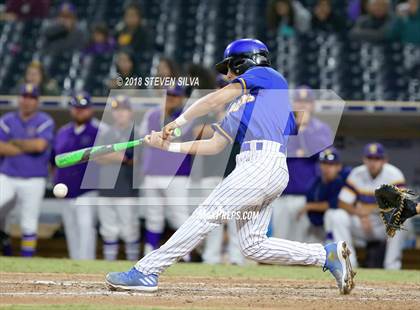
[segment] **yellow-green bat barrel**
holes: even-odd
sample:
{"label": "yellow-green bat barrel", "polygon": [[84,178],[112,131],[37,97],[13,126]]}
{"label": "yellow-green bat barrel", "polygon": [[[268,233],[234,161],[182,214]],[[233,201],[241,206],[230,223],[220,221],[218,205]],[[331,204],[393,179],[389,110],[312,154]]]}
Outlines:
{"label": "yellow-green bat barrel", "polygon": [[[64,168],[86,162],[99,156],[110,153],[115,152],[123,151],[129,148],[133,148],[143,143],[143,139],[139,140],[135,140],[107,145],[96,146],[57,155],[55,158],[55,163],[58,168]],[[173,136],[177,137],[181,136],[181,128],[176,128],[173,132]]]}
{"label": "yellow-green bat barrel", "polygon": [[124,142],[108,145],[96,146],[57,155],[55,158],[55,163],[58,168],[64,168],[86,162],[92,159],[102,155],[125,150],[126,149],[135,147],[141,144],[143,140],[134,140],[132,141]]}

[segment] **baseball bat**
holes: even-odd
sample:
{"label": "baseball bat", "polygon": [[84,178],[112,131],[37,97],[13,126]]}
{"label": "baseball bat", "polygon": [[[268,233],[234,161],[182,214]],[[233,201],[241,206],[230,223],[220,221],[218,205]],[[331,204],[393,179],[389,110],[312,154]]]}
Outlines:
{"label": "baseball bat", "polygon": [[[105,145],[95,146],[77,150],[65,153],[55,156],[55,163],[58,168],[64,168],[83,163],[97,158],[106,154],[122,151],[142,145],[144,138],[140,139]],[[181,131],[178,127],[173,132],[174,137],[178,137],[181,135]]]}

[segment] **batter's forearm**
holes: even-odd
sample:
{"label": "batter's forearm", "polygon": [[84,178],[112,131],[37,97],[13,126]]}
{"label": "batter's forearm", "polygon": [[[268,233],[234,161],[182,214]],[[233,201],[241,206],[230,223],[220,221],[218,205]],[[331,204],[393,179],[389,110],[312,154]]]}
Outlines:
{"label": "batter's forearm", "polygon": [[14,145],[10,143],[6,142],[0,142],[0,156],[15,156],[19,155],[23,153],[21,149]]}
{"label": "batter's forearm", "polygon": [[191,141],[180,143],[180,152],[182,153],[196,155],[213,155],[218,153],[222,150],[214,144],[211,139],[207,139],[205,140]]}
{"label": "batter's forearm", "polygon": [[228,143],[226,139],[216,132],[211,139],[207,139],[194,141],[190,141],[181,143],[170,143],[168,149],[169,151],[195,155],[213,155],[218,153],[225,148]]}
{"label": "batter's forearm", "polygon": [[43,139],[39,138],[34,138],[36,139],[23,139],[11,140],[11,143],[17,147],[21,150],[26,153],[41,153],[45,151],[47,149],[48,145],[47,141]]}
{"label": "batter's forearm", "polygon": [[190,121],[198,117],[208,114],[209,112],[217,110],[217,108],[230,102],[237,97],[241,95],[242,91],[241,86],[237,83],[233,83],[221,89],[211,93],[203,97],[198,100],[185,111],[182,115],[186,120],[186,121]]}

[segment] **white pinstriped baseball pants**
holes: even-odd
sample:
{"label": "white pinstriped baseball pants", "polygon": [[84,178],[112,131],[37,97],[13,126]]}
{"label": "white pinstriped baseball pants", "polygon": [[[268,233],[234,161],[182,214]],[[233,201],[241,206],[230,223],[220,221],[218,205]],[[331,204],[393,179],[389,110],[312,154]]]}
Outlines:
{"label": "white pinstriped baseball pants", "polygon": [[[266,234],[272,211],[270,204],[285,188],[289,178],[287,169],[286,158],[282,153],[278,152],[280,144],[269,141],[263,141],[263,150],[255,150],[255,143],[251,143],[251,150],[239,153],[236,159],[237,165],[234,171],[218,185],[210,195],[195,211],[189,218],[172,236],[163,246],[147,255],[137,263],[135,267],[144,274],[159,274],[171,265],[190,252],[202,241],[209,232],[222,223],[225,218],[234,214],[236,221],[241,251],[245,257],[261,262],[275,264],[295,264],[324,266],[326,253],[322,244],[309,244],[274,238],[268,238]],[[249,215],[250,211],[257,215],[250,218],[240,215],[245,214]]]}

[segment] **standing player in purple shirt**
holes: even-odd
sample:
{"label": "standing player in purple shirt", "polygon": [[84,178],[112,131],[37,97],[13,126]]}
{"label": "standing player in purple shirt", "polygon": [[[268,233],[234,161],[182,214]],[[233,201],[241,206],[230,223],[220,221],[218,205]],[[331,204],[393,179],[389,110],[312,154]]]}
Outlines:
{"label": "standing player in purple shirt", "polygon": [[[172,153],[154,148],[146,148],[143,154],[142,167],[144,178],[143,189],[144,187],[144,194],[147,199],[147,205],[145,211],[146,240],[145,247],[145,254],[159,247],[165,223],[165,217],[173,229],[178,229],[185,221],[189,217],[188,196],[188,192],[186,186],[191,169],[191,156],[189,155]],[[146,113],[142,122],[140,131],[142,136],[154,130],[159,131],[162,124],[162,116],[165,124],[174,120],[181,114],[183,107],[185,96],[185,89],[179,86],[167,89],[167,97],[164,109],[160,107],[151,110]],[[173,197],[177,200],[175,204],[173,201]]]}
{"label": "standing player in purple shirt", "polygon": [[0,164],[0,209],[15,199],[15,204],[20,210],[20,223],[22,235],[21,250],[22,256],[30,257],[34,255],[36,247],[38,222],[41,203],[44,196],[48,166],[54,130],[54,122],[48,114],[38,111],[39,103],[39,90],[31,84],[22,85],[18,111],[8,113],[0,118],[0,156],[4,157]]}
{"label": "standing player in purple shirt", "polygon": [[[147,255],[136,264],[130,271],[109,273],[106,277],[107,284],[113,289],[121,289],[145,291],[156,291],[158,287],[158,277],[162,272],[196,247],[212,230],[220,225],[224,216],[235,214],[241,251],[248,258],[261,262],[275,264],[293,264],[314,265],[330,271],[336,280],[341,293],[349,294],[353,287],[353,273],[346,243],[342,241],[324,246],[318,243],[302,243],[276,238],[268,238],[266,234],[271,215],[271,203],[285,188],[289,179],[285,153],[288,136],[296,131],[295,124],[288,97],[288,84],[282,75],[270,67],[268,48],[261,42],[253,39],[242,39],[233,42],[226,48],[223,61],[216,66],[219,71],[227,76],[231,83],[227,86],[200,98],[175,120],[164,127],[161,132],[152,132],[145,140],[151,146],[173,152],[204,155],[216,154],[235,140],[242,145],[241,153],[237,157],[237,165],[230,175],[223,180],[191,216],[163,246]],[[229,104],[228,111],[222,122],[214,125],[216,131],[212,139],[176,143],[170,142],[170,136],[174,130],[220,107]],[[256,216],[246,218],[244,212],[253,212]]]}
{"label": "standing player in purple shirt", "polygon": [[[105,260],[116,260],[118,255],[120,238],[124,243],[126,258],[127,260],[136,261],[139,257],[139,247],[140,231],[138,215],[138,191],[134,186],[134,175],[133,171],[134,159],[134,149],[129,149],[124,152],[117,152],[97,158],[97,162],[101,164],[100,179],[100,188],[99,193],[101,202],[98,208],[98,214],[100,225],[99,231],[103,241],[103,255]],[[134,139],[134,113],[128,97],[119,95],[111,98],[112,118],[112,122],[109,128],[105,133],[100,135],[99,140],[100,145],[110,144]]]}
{"label": "standing player in purple shirt", "polygon": [[306,86],[302,86],[293,91],[293,107],[294,111],[303,111],[301,117],[297,117],[297,123],[299,127],[299,135],[289,141],[288,146],[288,157],[287,162],[289,170],[289,182],[281,197],[280,197],[273,202],[273,228],[274,236],[291,240],[304,242],[309,240],[308,231],[310,228],[309,222],[302,218],[298,218],[298,213],[306,204],[306,196],[311,186],[319,174],[318,163],[318,153],[314,154],[314,150],[320,150],[329,147],[333,141],[333,135],[329,126],[317,118],[313,116],[315,101],[315,95],[313,91]]}
{"label": "standing player in purple shirt", "polygon": [[[87,163],[79,165],[65,168],[56,168],[54,180],[55,184],[64,183],[68,188],[68,193],[66,197],[66,203],[61,203],[64,226],[69,254],[71,259],[94,259],[96,249],[95,208],[87,203],[88,197],[95,196],[95,192],[88,189],[82,188],[82,181],[91,184],[96,180],[98,174],[86,173]],[[63,126],[57,133],[54,145],[54,151],[55,155],[93,146],[98,130],[99,121],[93,118],[94,111],[91,104],[91,100],[88,94],[83,92],[71,98],[71,117],[73,121]],[[84,197],[83,201],[77,201],[77,197]],[[89,181],[83,178],[89,178]]]}

